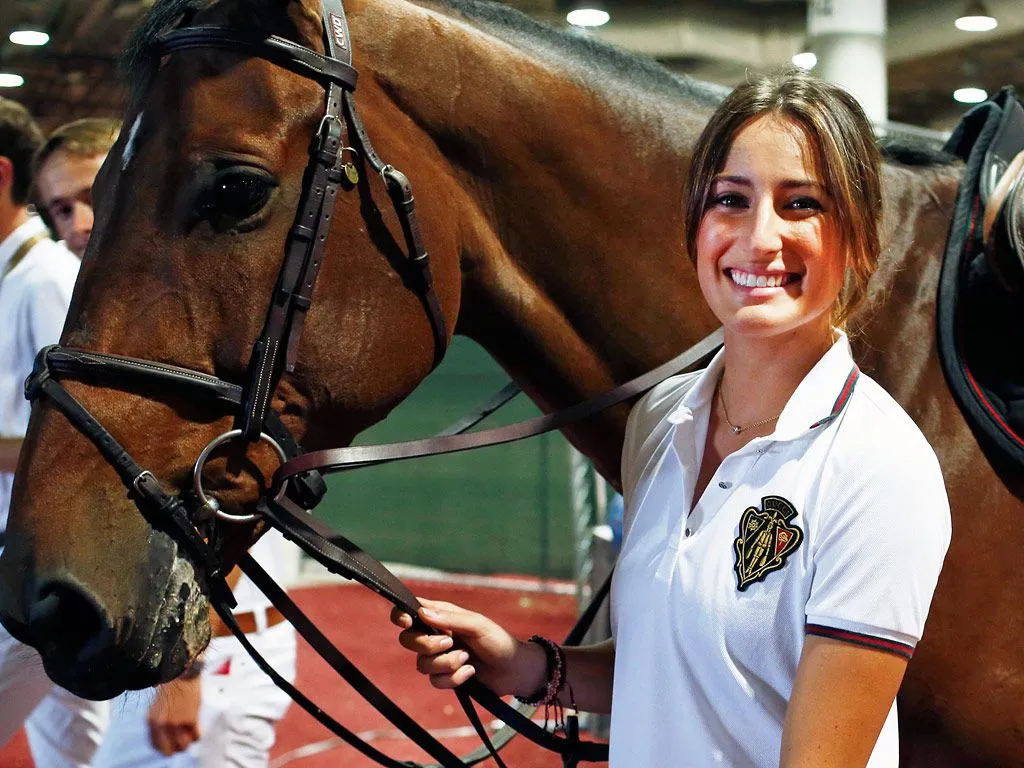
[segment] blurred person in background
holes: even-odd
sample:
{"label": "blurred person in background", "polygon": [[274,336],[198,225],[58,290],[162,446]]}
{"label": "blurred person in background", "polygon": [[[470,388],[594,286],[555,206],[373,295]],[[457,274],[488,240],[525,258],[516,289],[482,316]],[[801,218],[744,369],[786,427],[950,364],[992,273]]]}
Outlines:
{"label": "blurred person in background", "polygon": [[101,166],[119,134],[120,124],[117,120],[105,118],[85,118],[67,124],[55,130],[38,151],[35,159],[37,203],[39,209],[58,237],[74,253],[81,259],[92,231],[93,221],[92,185]]}
{"label": "blurred person in background", "polygon": [[[114,700],[112,719],[103,745],[93,760],[92,768],[137,768],[144,766],[217,768],[227,765],[251,768],[266,767],[277,724],[291,701],[255,664],[216,614],[210,615],[213,638],[202,658],[177,680],[143,691],[131,691]],[[92,189],[97,174],[118,137],[120,124],[110,119],[88,118],[71,122],[55,130],[35,156],[37,201],[59,237],[80,257],[86,250],[94,221]],[[252,643],[285,678],[294,683],[296,668],[296,638],[295,631],[251,582],[236,570],[229,582],[239,603],[234,615]],[[281,581],[287,546],[279,533],[269,532],[253,547],[252,554],[276,580]]]}
{"label": "blurred person in background", "polygon": [[[42,142],[42,135],[24,106],[0,97],[0,552],[2,548],[14,475],[31,408],[23,393],[23,383],[40,348],[58,342],[79,268],[79,260],[65,248],[50,239],[42,219],[30,212],[28,197],[32,182],[33,156]],[[108,717],[108,704],[83,700],[54,685],[45,674],[38,652],[14,639],[5,628],[0,628],[0,748],[24,725],[36,768],[87,767],[99,746]]]}

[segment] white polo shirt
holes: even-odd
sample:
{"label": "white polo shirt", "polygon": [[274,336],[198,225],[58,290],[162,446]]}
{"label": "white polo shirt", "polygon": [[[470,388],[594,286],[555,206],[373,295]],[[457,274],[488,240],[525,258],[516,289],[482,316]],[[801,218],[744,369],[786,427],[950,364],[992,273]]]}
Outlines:
{"label": "white polo shirt", "polygon": [[[21,438],[26,432],[31,408],[23,393],[24,381],[31,371],[36,354],[44,346],[58,342],[69,306],[80,263],[70,251],[47,238],[36,243],[0,283],[0,436]],[[22,244],[31,237],[47,231],[40,217],[33,216],[0,243],[0,275],[5,272],[8,264]],[[13,473],[0,472],[0,531],[5,531],[13,481]]]}
{"label": "white polo shirt", "polygon": [[[951,533],[948,503],[938,461],[922,434],[896,402],[855,366],[843,335],[800,383],[769,436],[757,438],[725,458],[689,517],[715,389],[724,362],[721,351],[704,372],[670,378],[644,397],[630,414],[623,454],[624,539],[612,587],[612,626],[616,649],[610,743],[612,768],[678,768],[692,766],[778,766],[785,713],[806,633],[820,634],[909,656],[919,640]],[[895,702],[868,765],[874,768],[899,764]]]}

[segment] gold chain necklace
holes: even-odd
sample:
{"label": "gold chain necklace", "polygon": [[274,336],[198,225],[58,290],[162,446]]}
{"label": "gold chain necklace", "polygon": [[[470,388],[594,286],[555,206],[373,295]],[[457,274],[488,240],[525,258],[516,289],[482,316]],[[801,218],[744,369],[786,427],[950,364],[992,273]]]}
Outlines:
{"label": "gold chain necklace", "polygon": [[718,395],[722,407],[724,418],[734,434],[739,434],[746,430],[765,425],[776,420],[781,416],[781,412],[776,415],[748,425],[740,426],[733,424],[729,417],[723,391],[724,388],[721,382],[718,388]]}

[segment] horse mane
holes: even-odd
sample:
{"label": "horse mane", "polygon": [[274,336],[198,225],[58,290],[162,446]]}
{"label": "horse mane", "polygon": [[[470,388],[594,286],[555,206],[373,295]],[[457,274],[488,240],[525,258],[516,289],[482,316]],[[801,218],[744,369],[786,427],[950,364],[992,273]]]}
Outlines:
{"label": "horse mane", "polygon": [[929,168],[949,166],[958,162],[958,157],[923,139],[917,139],[910,137],[901,137],[893,139],[882,139],[879,144],[884,160],[893,162],[908,166]]}
{"label": "horse mane", "polygon": [[494,34],[506,42],[529,52],[543,50],[585,69],[595,84],[600,85],[610,76],[633,88],[644,86],[665,96],[692,100],[713,109],[728,93],[729,89],[672,72],[656,61],[612,45],[585,31],[574,28],[563,30],[536,20],[504,3],[493,0],[411,0],[419,5],[440,11],[446,15],[458,15]]}

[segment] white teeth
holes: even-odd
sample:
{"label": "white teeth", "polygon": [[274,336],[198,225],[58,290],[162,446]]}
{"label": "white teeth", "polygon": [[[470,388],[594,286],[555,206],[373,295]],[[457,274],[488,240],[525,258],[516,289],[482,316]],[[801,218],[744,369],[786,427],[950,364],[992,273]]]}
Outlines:
{"label": "white teeth", "polygon": [[780,287],[786,278],[782,275],[775,275],[771,276],[763,275],[756,275],[736,269],[730,269],[730,276],[733,282],[740,286],[747,287]]}

